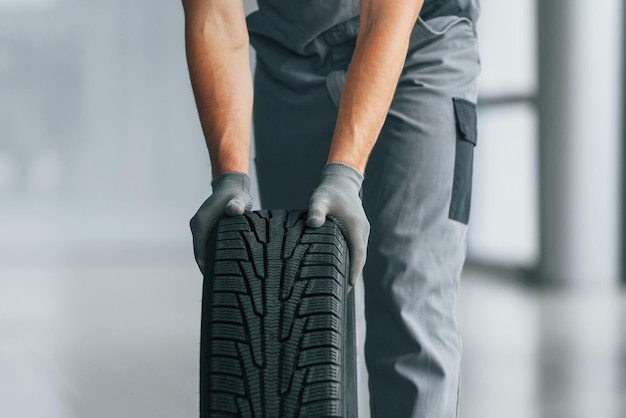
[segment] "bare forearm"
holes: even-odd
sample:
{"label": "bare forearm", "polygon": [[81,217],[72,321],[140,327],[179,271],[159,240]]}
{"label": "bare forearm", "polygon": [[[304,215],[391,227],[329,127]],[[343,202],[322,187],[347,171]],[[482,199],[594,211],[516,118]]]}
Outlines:
{"label": "bare forearm", "polygon": [[189,70],[201,124],[211,159],[213,177],[227,171],[235,171],[248,172],[249,160],[251,114],[253,98],[252,81],[250,72],[248,42],[243,7],[225,17],[223,12],[190,14],[186,9],[186,45]]}
{"label": "bare forearm", "polygon": [[411,29],[421,7],[421,3],[410,11],[416,14],[396,23],[393,16],[388,17],[384,16],[376,20],[371,19],[374,23],[362,22],[356,46],[348,72],[340,104],[337,122],[329,155],[328,162],[343,162],[349,164],[364,174],[367,160],[381,130],[391,103],[406,57]]}

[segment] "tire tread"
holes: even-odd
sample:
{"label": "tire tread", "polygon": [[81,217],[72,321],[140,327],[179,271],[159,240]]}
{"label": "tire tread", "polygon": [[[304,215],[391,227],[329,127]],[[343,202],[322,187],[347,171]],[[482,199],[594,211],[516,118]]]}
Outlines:
{"label": "tire tread", "polygon": [[306,211],[250,211],[241,216],[221,218],[214,230],[209,247],[208,259],[213,260],[213,271],[204,281],[201,348],[201,416],[282,417],[335,417],[356,416],[354,412],[346,413],[347,397],[357,395],[345,391],[345,379],[357,379],[345,371],[346,351],[352,349],[350,344],[346,345],[345,325],[346,309],[353,309],[353,298],[348,299],[346,286],[348,263],[345,240],[338,227],[330,221],[318,229],[306,228]]}

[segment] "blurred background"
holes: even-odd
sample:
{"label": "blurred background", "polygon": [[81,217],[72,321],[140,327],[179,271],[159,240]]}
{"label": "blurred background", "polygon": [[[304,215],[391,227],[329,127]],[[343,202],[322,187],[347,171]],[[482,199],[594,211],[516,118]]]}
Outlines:
{"label": "blurred background", "polygon": [[[181,2],[158,0],[0,0],[0,416],[9,418],[196,417],[201,278],[193,259],[188,220],[210,192],[210,169],[187,74]],[[549,2],[482,0],[483,11],[478,27],[483,65],[479,103],[479,139],[475,154],[473,207],[466,265],[460,291],[458,315],[464,337],[463,380],[460,418],[617,418],[626,417],[626,299],[624,287],[626,229],[623,106],[625,96],[623,32],[626,16],[621,1],[553,0]],[[256,7],[253,1],[245,1],[248,13]]]}

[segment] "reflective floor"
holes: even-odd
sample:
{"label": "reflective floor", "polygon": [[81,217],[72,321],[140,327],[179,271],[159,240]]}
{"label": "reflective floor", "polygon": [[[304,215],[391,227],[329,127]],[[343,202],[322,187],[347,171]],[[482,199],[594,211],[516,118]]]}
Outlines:
{"label": "reflective floor", "polygon": [[[51,261],[40,267],[4,264],[0,269],[0,416],[10,418],[164,418],[197,416],[197,368],[201,281],[195,267],[187,255],[170,255],[147,255],[142,258],[98,257],[67,261]],[[626,416],[626,294],[613,290],[540,290],[524,287],[506,277],[496,277],[468,267],[464,274],[459,303],[458,315],[464,337],[464,356],[461,418],[620,418]],[[368,416],[364,406],[362,416]]]}

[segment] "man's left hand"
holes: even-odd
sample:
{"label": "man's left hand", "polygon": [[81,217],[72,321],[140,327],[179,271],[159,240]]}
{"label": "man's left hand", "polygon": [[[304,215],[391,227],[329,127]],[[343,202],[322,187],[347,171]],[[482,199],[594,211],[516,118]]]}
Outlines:
{"label": "man's left hand", "polygon": [[321,227],[327,217],[337,222],[345,236],[348,244],[350,256],[350,268],[349,279],[351,286],[355,285],[365,264],[370,227],[359,194],[364,177],[353,167],[345,163],[333,162],[326,165],[322,172],[322,177],[319,187],[315,189],[310,199],[307,225],[314,228]]}

